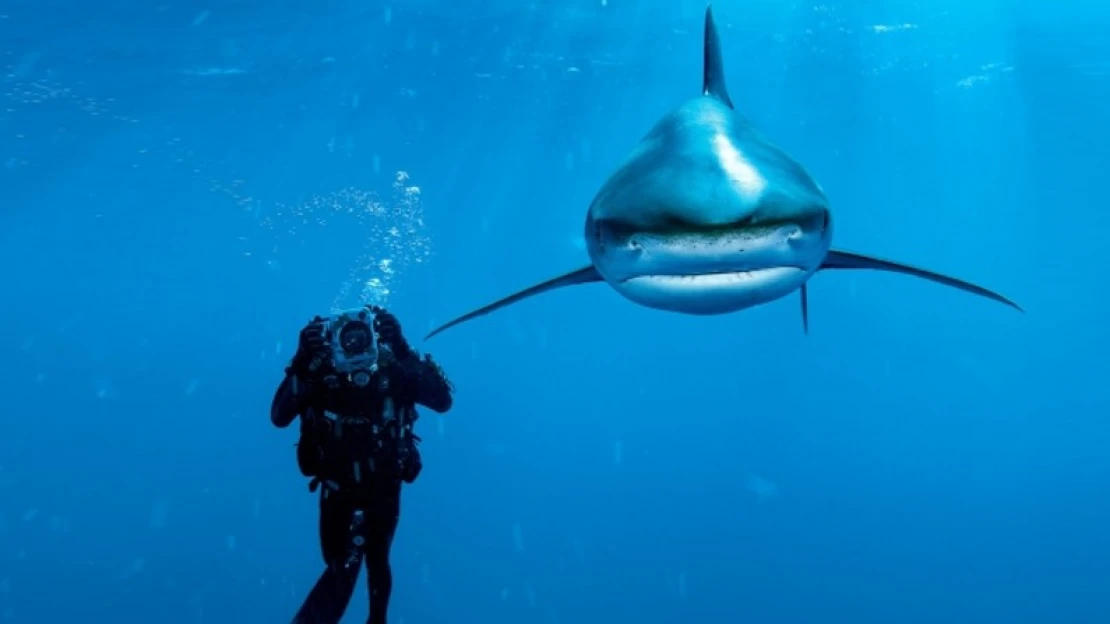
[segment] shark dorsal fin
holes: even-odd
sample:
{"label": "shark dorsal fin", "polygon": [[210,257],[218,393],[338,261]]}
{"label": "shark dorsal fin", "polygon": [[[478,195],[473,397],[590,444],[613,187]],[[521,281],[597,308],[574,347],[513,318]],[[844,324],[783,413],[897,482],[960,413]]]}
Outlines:
{"label": "shark dorsal fin", "polygon": [[710,4],[706,10],[705,18],[704,41],[703,95],[714,97],[731,108],[733,107],[727,88],[719,38]]}

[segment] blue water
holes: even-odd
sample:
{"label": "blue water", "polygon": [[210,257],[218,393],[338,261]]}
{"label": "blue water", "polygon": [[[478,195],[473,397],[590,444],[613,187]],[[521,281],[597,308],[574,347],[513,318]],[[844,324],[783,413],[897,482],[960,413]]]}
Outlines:
{"label": "blue water", "polygon": [[[657,118],[700,87],[702,3],[689,0],[235,2],[0,0],[0,381],[0,623],[223,623],[288,621],[320,571],[314,500],[294,464],[295,430],[274,430],[267,418],[270,398],[308,317],[371,300],[396,311],[410,340],[435,355],[458,388],[453,411],[420,419],[426,470],[406,491],[395,548],[392,623],[440,623],[1110,623],[1110,401],[1106,283],[1110,139],[1110,9],[1096,3],[722,0],[716,6],[733,100],[762,130],[807,167],[833,201],[837,246],[920,264],[984,284],[1019,301],[1027,314],[906,277],[869,273],[821,274],[810,285],[811,334],[804,336],[795,297],[729,316],[691,317],[638,308],[601,284],[551,293],[420,343],[426,330],[474,307],[586,262],[581,226],[592,195]],[[345,622],[363,622],[367,600],[360,586]]]}

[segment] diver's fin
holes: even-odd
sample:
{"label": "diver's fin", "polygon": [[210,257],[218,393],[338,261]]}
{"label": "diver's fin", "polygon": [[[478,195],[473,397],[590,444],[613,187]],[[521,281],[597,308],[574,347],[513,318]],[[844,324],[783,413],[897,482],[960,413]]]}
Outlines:
{"label": "diver's fin", "polygon": [[471,312],[453,320],[435,329],[426,336],[425,341],[454,326],[505,307],[522,300],[549,291],[568,286],[602,281],[602,278],[592,264],[585,267],[536,285]]}
{"label": "diver's fin", "polygon": [[831,250],[819,270],[834,269],[864,269],[886,271],[909,275],[925,279],[999,302],[1024,312],[1020,306],[1007,298],[1001,295],[976,285],[954,278],[918,268],[881,259],[843,251]]}
{"label": "diver's fin", "polygon": [[808,335],[809,322],[808,309],[808,296],[807,283],[803,283],[800,289],[801,301],[801,308],[803,327],[804,333]]}
{"label": "diver's fin", "polygon": [[342,618],[347,602],[352,594],[357,583],[359,568],[353,565],[353,571],[336,566],[328,566],[318,579],[290,624],[314,624],[318,622],[337,622]]}
{"label": "diver's fin", "polygon": [[703,84],[703,95],[712,96],[731,108],[733,105],[728,93],[719,38],[712,12],[711,4],[706,9],[705,18],[704,39]]}

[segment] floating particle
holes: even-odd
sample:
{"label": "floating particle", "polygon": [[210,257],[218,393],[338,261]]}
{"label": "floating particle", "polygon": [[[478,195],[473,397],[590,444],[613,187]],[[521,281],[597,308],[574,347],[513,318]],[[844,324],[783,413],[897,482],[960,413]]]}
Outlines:
{"label": "floating particle", "polygon": [[776,483],[757,475],[752,474],[747,477],[745,487],[756,496],[758,503],[762,504],[768,499],[778,494],[779,489]]}
{"label": "floating particle", "polygon": [[156,499],[153,504],[150,515],[150,519],[149,523],[151,528],[155,529],[164,528],[168,514],[168,501],[164,499]]}
{"label": "floating particle", "polygon": [[580,562],[585,562],[585,551],[583,543],[578,539],[576,538],[572,540],[572,548],[576,558]]}
{"label": "floating particle", "polygon": [[519,555],[525,552],[522,533],[522,527],[518,524],[514,524],[512,528],[512,536],[514,545],[514,549]]}
{"label": "floating particle", "polygon": [[49,524],[49,530],[53,533],[70,533],[70,523],[65,517],[58,514],[54,514],[50,517]]}

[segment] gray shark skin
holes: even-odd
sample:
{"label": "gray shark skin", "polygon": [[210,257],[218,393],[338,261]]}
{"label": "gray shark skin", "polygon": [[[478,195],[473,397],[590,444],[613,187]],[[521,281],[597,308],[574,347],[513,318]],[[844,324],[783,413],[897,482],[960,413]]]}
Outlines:
{"label": "gray shark skin", "polygon": [[1013,301],[980,286],[926,270],[865,255],[831,249],[832,220],[827,197],[798,161],[768,141],[734,109],[726,84],[721,49],[710,6],[705,14],[703,93],[670,111],[645,135],[634,151],[598,191],[587,212],[584,237],[591,264],[534,286],[459,317],[430,332],[427,339],[453,326],[542,293],[568,286],[603,281],[628,300],[650,308],[695,315],[714,315],[734,312],[779,299],[795,291],[800,291],[804,329],[808,332],[808,280],[819,271],[837,269],[871,269],[912,275],[996,301],[1022,311]]}

